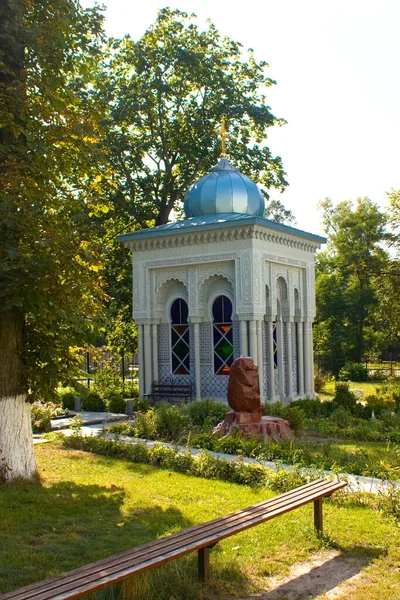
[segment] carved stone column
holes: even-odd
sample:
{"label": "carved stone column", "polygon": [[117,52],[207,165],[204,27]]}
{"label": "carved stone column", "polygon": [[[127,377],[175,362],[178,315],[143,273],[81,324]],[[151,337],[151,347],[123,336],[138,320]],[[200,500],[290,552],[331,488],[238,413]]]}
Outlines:
{"label": "carved stone column", "polygon": [[287,334],[287,371],[288,377],[287,396],[290,401],[293,397],[293,360],[292,337],[292,322],[288,321],[286,324]]}
{"label": "carved stone column", "polygon": [[304,355],[303,332],[303,322],[296,322],[297,332],[297,340],[298,344],[297,353],[297,359],[298,381],[298,397],[304,397]]}
{"label": "carved stone column", "polygon": [[142,398],[145,392],[145,385],[144,362],[144,348],[143,331],[143,327],[142,323],[137,325],[138,331],[138,365],[139,369],[138,373],[139,383],[139,397]]}
{"label": "carved stone column", "polygon": [[152,353],[151,340],[152,342],[151,333],[151,324],[144,324],[144,361],[145,383],[145,393],[148,394],[151,392],[152,376]]}
{"label": "carved stone column", "polygon": [[311,398],[314,396],[313,375],[313,368],[312,345],[312,322],[308,320],[303,323],[304,329],[304,365],[305,387],[305,393],[307,398]]}
{"label": "carved stone column", "polygon": [[239,322],[240,332],[240,354],[245,356],[249,356],[248,341],[248,322],[244,320],[240,320]]}
{"label": "carved stone column", "polygon": [[250,355],[253,359],[253,360],[258,366],[257,337],[257,332],[256,321],[252,319],[249,323],[250,351]]}
{"label": "carved stone column", "polygon": [[153,378],[154,380],[158,380],[159,376],[158,371],[158,338],[157,336],[158,332],[158,328],[157,324],[154,324],[150,327],[152,327],[152,355],[153,353],[152,368]]}
{"label": "carved stone column", "polygon": [[199,323],[195,322],[193,325],[194,329],[194,351],[195,357],[194,355],[195,363],[195,391],[197,400],[201,399],[201,372],[200,349],[200,330]]}
{"label": "carved stone column", "polygon": [[284,340],[283,329],[284,329],[282,321],[277,321],[276,324],[277,350],[278,381],[278,386],[279,398],[282,402],[285,396],[284,389],[284,369],[285,371],[284,358],[283,348]]}
{"label": "carved stone column", "polygon": [[275,379],[274,356],[274,351],[273,328],[273,321],[267,321],[268,333],[268,341],[267,352],[269,356],[269,360],[268,362],[269,366],[268,373],[270,389],[270,393],[269,400],[272,404],[275,400]]}
{"label": "carved stone column", "polygon": [[263,344],[263,321],[257,319],[256,324],[257,332],[258,368],[259,378],[260,394],[260,398],[263,404],[265,400],[264,387],[264,367]]}

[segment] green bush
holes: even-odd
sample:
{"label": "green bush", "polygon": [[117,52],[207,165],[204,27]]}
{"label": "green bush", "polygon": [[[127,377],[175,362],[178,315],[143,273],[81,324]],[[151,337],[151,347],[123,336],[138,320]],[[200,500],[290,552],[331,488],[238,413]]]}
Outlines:
{"label": "green bush", "polygon": [[195,458],[188,453],[181,453],[173,449],[156,444],[153,448],[148,448],[142,444],[135,444],[129,445],[99,438],[74,435],[69,437],[63,437],[62,442],[64,446],[103,455],[126,459],[136,463],[149,464],[165,469],[172,470],[203,478],[224,480],[244,485],[259,486],[270,486],[273,490],[286,491],[297,485],[303,484],[314,479],[315,475],[311,473],[306,474],[298,470],[277,473],[258,465],[245,465],[241,459],[226,461],[213,457],[206,453],[202,453]]}
{"label": "green bush", "polygon": [[95,391],[91,391],[85,398],[82,398],[82,411],[105,412],[106,410],[106,404],[102,397]]}
{"label": "green bush", "polygon": [[188,415],[193,425],[201,427],[204,429],[212,429],[220,422],[224,420],[226,413],[230,410],[228,405],[224,404],[224,403],[209,399],[205,399],[192,402],[184,406],[184,410]]}
{"label": "green bush", "polygon": [[163,402],[155,412],[155,422],[157,438],[158,439],[170,441],[178,441],[189,428],[189,420],[188,416],[180,407]]}
{"label": "green bush", "polygon": [[291,407],[300,409],[303,414],[306,418],[321,417],[327,417],[331,414],[332,410],[332,401],[323,401],[319,399],[299,399],[291,402]]}
{"label": "green bush", "polygon": [[291,430],[296,433],[301,430],[304,425],[304,416],[301,410],[298,406],[288,405],[284,405],[280,402],[274,402],[265,406],[264,414],[271,416],[276,416],[284,419],[288,421],[290,426]]}
{"label": "green bush", "polygon": [[314,373],[314,388],[316,393],[320,393],[323,392],[328,381],[328,376],[320,370],[316,369]]}
{"label": "green bush", "polygon": [[137,383],[137,382],[130,380],[129,381],[125,380],[125,382],[123,386],[124,390],[123,394],[125,398],[133,399],[139,397],[139,387]]}
{"label": "green bush", "polygon": [[51,410],[48,406],[38,403],[32,403],[31,406],[31,417],[32,429],[33,433],[40,433],[44,432],[51,431]]}
{"label": "green bush", "polygon": [[59,397],[61,401],[63,409],[74,410],[75,408],[75,401],[76,393],[72,391],[67,391],[65,392],[59,392]]}
{"label": "green bush", "polygon": [[338,380],[343,381],[367,381],[368,377],[368,369],[360,363],[348,362],[339,370]]}
{"label": "green bush", "polygon": [[136,415],[133,428],[135,437],[146,439],[156,439],[156,422],[155,413],[154,409],[150,409],[147,413],[143,414],[140,413]]}
{"label": "green bush", "polygon": [[150,403],[148,399],[146,398],[139,398],[139,397],[134,399],[133,404],[133,411],[136,412],[147,413],[150,409]]}
{"label": "green bush", "polygon": [[113,394],[109,396],[108,405],[108,410],[113,413],[125,414],[126,412],[126,401],[121,395],[117,394]]}
{"label": "green bush", "polygon": [[109,397],[116,394],[123,395],[124,391],[122,378],[118,367],[112,364],[108,364],[103,368],[98,370],[94,376],[93,391],[103,398],[111,398]]}
{"label": "green bush", "polygon": [[383,412],[388,411],[395,411],[397,407],[395,401],[390,393],[384,394],[370,395],[365,398],[365,403],[369,410],[371,415],[373,410],[375,418],[380,418]]}

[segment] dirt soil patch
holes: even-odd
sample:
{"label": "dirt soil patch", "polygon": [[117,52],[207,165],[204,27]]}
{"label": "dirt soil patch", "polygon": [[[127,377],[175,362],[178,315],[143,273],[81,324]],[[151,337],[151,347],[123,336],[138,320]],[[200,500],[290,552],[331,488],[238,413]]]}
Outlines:
{"label": "dirt soil patch", "polygon": [[351,588],[362,578],[366,578],[362,571],[369,561],[367,557],[356,557],[342,554],[334,549],[330,551],[323,551],[315,555],[309,560],[298,563],[292,567],[289,574],[284,577],[271,577],[266,580],[266,589],[241,600],[337,600],[351,597]]}

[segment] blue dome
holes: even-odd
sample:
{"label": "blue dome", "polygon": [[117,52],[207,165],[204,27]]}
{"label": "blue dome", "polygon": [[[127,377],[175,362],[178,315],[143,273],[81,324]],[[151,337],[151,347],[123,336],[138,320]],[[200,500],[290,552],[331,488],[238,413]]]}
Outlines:
{"label": "blue dome", "polygon": [[202,177],[189,188],[184,199],[184,207],[186,218],[205,215],[235,213],[257,216],[264,216],[265,206],[264,198],[258,186],[246,176],[241,173],[225,158],[221,158],[216,166],[211,169],[208,174]]}

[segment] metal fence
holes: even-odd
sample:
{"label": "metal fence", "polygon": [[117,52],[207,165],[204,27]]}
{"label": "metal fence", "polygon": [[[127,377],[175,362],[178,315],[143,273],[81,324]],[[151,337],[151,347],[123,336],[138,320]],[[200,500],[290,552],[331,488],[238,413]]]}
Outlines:
{"label": "metal fence", "polygon": [[[367,357],[363,360],[362,364],[371,376],[393,377],[400,376],[400,354],[396,353],[390,353],[378,358],[372,357]],[[344,365],[346,361],[342,355],[338,356],[333,353],[314,353],[314,363],[316,368],[324,372],[337,373]]]}
{"label": "metal fence", "polygon": [[138,364],[138,354],[134,353],[119,353],[103,349],[94,349],[96,350],[83,352],[80,357],[80,368],[82,372],[82,376],[74,380],[85,383],[89,388],[95,375],[98,371],[112,366],[119,371],[123,382],[137,378]]}

